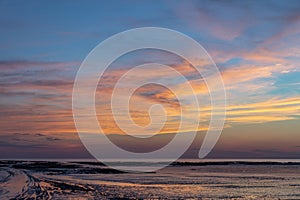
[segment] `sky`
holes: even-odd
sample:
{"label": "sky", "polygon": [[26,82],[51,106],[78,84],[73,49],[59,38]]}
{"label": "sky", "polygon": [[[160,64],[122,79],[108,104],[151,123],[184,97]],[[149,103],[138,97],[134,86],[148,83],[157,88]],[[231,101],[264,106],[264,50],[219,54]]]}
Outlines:
{"label": "sky", "polygon": [[[17,1],[0,1],[0,158],[90,158],[77,134],[72,115],[72,91],[75,78],[80,65],[91,50],[108,37],[129,29],[143,27],[160,27],[172,29],[184,33],[198,42],[204,47],[216,64],[222,76],[227,96],[227,115],[223,132],[213,151],[209,154],[209,158],[300,158],[300,8],[300,1],[286,1],[120,1]],[[158,50],[142,50],[127,54],[119,58],[112,64],[99,83],[96,96],[96,105],[97,115],[105,133],[117,144],[132,151],[143,152],[161,147],[173,137],[178,127],[180,114],[180,106],[173,92],[158,85],[146,85],[138,89],[132,99],[132,117],[136,124],[144,126],[150,123],[148,112],[138,105],[144,103],[149,105],[158,103],[165,106],[168,116],[166,125],[157,136],[147,141],[129,138],[118,128],[111,113],[109,101],[114,84],[132,66],[150,62],[156,62],[168,65],[189,78],[194,90],[203,100],[200,105],[201,123],[198,129],[199,133],[191,148],[186,152],[185,157],[194,157],[199,149],[209,121],[211,108],[208,103],[209,95],[205,82],[197,75],[194,68],[185,60],[170,53]],[[169,77],[166,73],[153,70],[147,70],[136,78],[145,79],[154,76],[158,78],[172,78],[175,86],[182,95],[192,95],[185,91],[178,77]]]}

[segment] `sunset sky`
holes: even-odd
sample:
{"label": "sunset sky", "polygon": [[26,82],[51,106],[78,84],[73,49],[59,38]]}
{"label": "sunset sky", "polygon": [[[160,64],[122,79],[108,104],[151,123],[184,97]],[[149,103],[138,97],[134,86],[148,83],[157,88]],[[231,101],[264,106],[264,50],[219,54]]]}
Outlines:
{"label": "sunset sky", "polygon": [[[218,158],[300,158],[300,1],[287,1],[119,1],[0,1],[0,153],[0,158],[89,158],[90,156],[81,143],[76,131],[72,114],[72,91],[75,77],[81,63],[93,48],[108,37],[129,29],[141,27],[163,27],[182,32],[199,42],[212,57],[219,69],[223,79],[227,96],[227,116],[224,130],[215,148],[208,157]],[[159,103],[165,106],[169,119],[160,134],[161,140],[152,139],[148,146],[143,142],[134,145],[131,140],[122,140],[122,132],[115,124],[109,110],[109,98],[114,84],[130,67],[149,62],[156,62],[171,66],[189,78],[197,95],[201,96],[204,101],[200,103],[201,123],[199,130],[199,141],[205,133],[210,116],[209,94],[204,82],[196,73],[194,68],[185,60],[169,53],[156,50],[144,50],[130,53],[116,60],[100,81],[96,96],[97,114],[105,132],[115,137],[116,143],[134,149],[151,149],[150,145],[158,147],[177,131],[179,114],[179,103],[171,91],[156,85],[147,85],[136,91],[132,101],[153,104]],[[181,95],[191,95],[184,90],[178,77],[170,77],[162,72],[149,70],[141,74],[139,78],[144,79],[154,76],[161,78],[172,78]],[[132,117],[137,124],[146,125],[150,122],[146,110],[139,110],[138,103],[134,103]],[[197,140],[185,155],[192,158],[202,144]]]}

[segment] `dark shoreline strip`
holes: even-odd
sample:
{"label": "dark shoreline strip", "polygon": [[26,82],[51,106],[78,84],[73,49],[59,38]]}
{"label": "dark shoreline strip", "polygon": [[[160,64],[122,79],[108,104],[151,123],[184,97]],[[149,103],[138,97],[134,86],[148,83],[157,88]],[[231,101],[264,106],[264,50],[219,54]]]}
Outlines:
{"label": "dark shoreline strip", "polygon": [[272,162],[266,161],[268,162],[260,161],[262,162],[250,161],[224,161],[220,162],[175,162],[169,165],[174,166],[198,166],[219,165],[281,165],[285,166],[284,165],[288,166],[293,165],[299,165],[300,167],[300,162]]}

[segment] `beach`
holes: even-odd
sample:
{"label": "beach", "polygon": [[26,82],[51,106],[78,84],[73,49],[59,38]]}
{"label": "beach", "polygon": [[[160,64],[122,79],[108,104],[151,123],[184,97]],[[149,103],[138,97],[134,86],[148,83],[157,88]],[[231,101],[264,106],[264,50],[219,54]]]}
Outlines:
{"label": "beach", "polygon": [[116,199],[300,199],[300,162],[255,162],[235,161],[201,162],[176,162],[167,167],[155,172],[142,173],[132,172],[124,172],[109,168],[101,163],[97,162],[70,161],[66,162],[50,161],[0,161],[0,199]]}

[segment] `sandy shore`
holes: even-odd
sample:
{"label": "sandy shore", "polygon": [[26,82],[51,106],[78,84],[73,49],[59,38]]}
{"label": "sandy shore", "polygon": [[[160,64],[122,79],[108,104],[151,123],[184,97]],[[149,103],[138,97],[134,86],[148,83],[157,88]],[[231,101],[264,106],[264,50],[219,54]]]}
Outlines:
{"label": "sandy shore", "polygon": [[0,199],[115,199],[226,199],[230,198],[239,199],[300,199],[300,163],[263,163],[235,162],[201,163],[175,163],[168,167],[153,173],[127,173],[109,168],[100,163],[90,162],[53,162],[31,161],[0,161]]}

